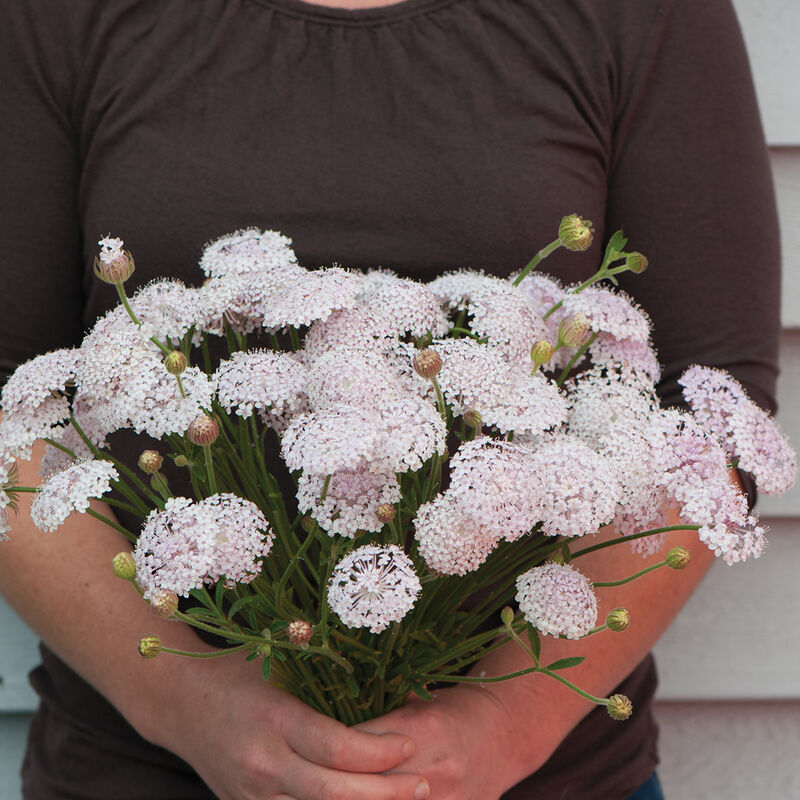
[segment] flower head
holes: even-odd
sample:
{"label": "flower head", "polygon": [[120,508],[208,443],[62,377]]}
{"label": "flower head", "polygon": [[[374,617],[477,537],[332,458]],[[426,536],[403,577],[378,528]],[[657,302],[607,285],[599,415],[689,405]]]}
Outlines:
{"label": "flower head", "polygon": [[331,608],[347,626],[356,628],[367,627],[373,633],[381,633],[391,622],[398,622],[411,610],[422,587],[410,559],[399,547],[392,545],[385,547],[366,545],[355,550],[341,560],[333,570],[328,589],[328,601]]}

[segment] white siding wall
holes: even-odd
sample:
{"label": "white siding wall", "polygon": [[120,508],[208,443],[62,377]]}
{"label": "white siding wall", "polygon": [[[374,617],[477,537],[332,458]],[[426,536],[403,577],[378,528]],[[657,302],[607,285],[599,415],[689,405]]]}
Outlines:
{"label": "white siding wall", "polygon": [[[770,545],[762,561],[730,568],[718,563],[657,647],[662,677],[659,710],[663,741],[661,774],[670,800],[744,800],[757,796],[766,800],[800,799],[800,784],[794,755],[800,750],[800,636],[794,614],[800,602],[800,488],[780,499],[764,499],[759,509],[771,528]],[[800,29],[800,4],[795,0],[773,0],[767,5],[755,0],[735,0],[749,48],[771,153],[781,215],[785,284],[783,319],[781,406],[780,419],[796,445],[800,444],[800,255],[800,161],[800,60],[792,32]],[[27,684],[26,673],[36,662],[36,640],[0,601],[0,800],[19,800],[17,770],[28,718],[24,714],[33,707],[33,694]]]}

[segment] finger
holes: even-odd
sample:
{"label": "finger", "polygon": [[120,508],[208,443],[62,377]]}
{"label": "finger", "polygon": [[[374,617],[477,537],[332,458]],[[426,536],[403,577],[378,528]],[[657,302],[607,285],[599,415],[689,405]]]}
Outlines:
{"label": "finger", "polygon": [[396,773],[388,775],[363,774],[343,772],[326,768],[297,758],[294,765],[285,771],[284,790],[291,796],[301,797],[305,800],[317,800],[321,798],[328,800],[426,800],[430,795],[429,785],[421,776],[408,773]]}
{"label": "finger", "polygon": [[305,719],[284,730],[285,740],[296,753],[306,760],[331,769],[362,773],[378,773],[393,769],[413,755],[415,748],[413,740],[403,734],[393,733],[374,734],[350,728],[326,717],[315,715],[311,727]]}

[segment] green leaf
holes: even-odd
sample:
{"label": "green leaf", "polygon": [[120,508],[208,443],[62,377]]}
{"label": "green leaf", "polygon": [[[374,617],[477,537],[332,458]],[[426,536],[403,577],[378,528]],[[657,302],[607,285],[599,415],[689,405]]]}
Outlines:
{"label": "green leaf", "polygon": [[265,658],[262,662],[262,675],[265,680],[269,680],[271,673],[271,658]]}
{"label": "green leaf", "polygon": [[360,686],[352,676],[350,676],[347,681],[347,685],[352,698],[358,698],[360,691]]}
{"label": "green leaf", "polygon": [[427,689],[419,682],[409,678],[409,683],[414,692],[423,700],[428,701],[428,702],[433,701],[433,697]]}
{"label": "green leaf", "polygon": [[255,597],[243,597],[245,598],[240,598],[234,602],[228,610],[227,617],[230,620],[245,606],[251,603],[255,600]]}
{"label": "green leaf", "polygon": [[533,626],[529,625],[528,628],[528,638],[531,649],[537,661],[540,656],[541,646],[541,642],[538,631]]}
{"label": "green leaf", "polygon": [[610,262],[619,258],[624,249],[627,244],[627,240],[624,236],[622,231],[618,230],[613,234],[606,247],[605,254],[604,263],[609,264]]}
{"label": "green leaf", "polygon": [[582,663],[585,659],[585,657],[570,657],[566,658],[560,659],[547,665],[546,669],[553,671],[558,671],[576,666]]}
{"label": "green leaf", "polygon": [[224,594],[225,586],[223,581],[219,581],[216,586],[215,597],[215,603],[218,608],[222,608],[222,602]]}

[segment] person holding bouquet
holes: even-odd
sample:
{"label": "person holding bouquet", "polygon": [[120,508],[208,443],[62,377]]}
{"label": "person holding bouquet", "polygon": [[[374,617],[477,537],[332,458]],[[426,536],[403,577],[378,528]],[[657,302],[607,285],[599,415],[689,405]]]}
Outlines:
{"label": "person holding bouquet", "polygon": [[[292,0],[21,0],[0,11],[3,118],[0,134],[5,163],[0,238],[7,288],[3,295],[0,366],[6,374],[38,352],[71,345],[117,300],[113,290],[91,276],[97,241],[114,232],[136,255],[136,285],[166,274],[194,283],[200,243],[245,225],[280,230],[292,238],[300,263],[310,268],[335,263],[362,270],[387,267],[419,280],[467,265],[505,278],[525,265],[566,214],[576,211],[594,221],[596,238],[603,241],[619,227],[652,264],[645,274],[619,283],[652,315],[663,369],[662,400],[680,404],[677,376],[695,361],[730,370],[760,405],[773,410],[777,357],[779,269],[778,234],[769,168],[746,58],[729,0],[649,0],[633,4],[615,0],[408,0],[390,5],[356,1],[343,7]],[[31,677],[42,702],[32,724],[22,780],[25,799],[94,798],[361,800],[655,799],[656,733],[650,703],[657,683],[650,650],[714,559],[692,530],[670,533],[668,544],[688,547],[693,564],[681,573],[651,576],[603,594],[607,609],[626,606],[636,621],[624,639],[546,640],[542,658],[588,656],[569,676],[596,696],[624,692],[637,711],[623,723],[538,674],[505,683],[437,688],[432,704],[413,699],[402,709],[348,729],[271,685],[243,658],[141,661],[133,645],[144,632],[157,633],[178,650],[210,649],[189,628],[154,618],[135,594],[122,591],[107,565],[122,543],[94,518],[73,516],[53,537],[27,530],[21,514],[0,551],[0,591],[43,639],[42,664]],[[616,546],[589,555],[580,566],[594,580],[630,574],[643,566],[641,554]],[[545,267],[567,285],[593,273],[598,255],[593,251],[554,254]],[[471,671],[486,678],[525,667],[525,653],[506,646]],[[117,457],[134,465],[142,445],[119,433],[110,444]],[[35,484],[42,447],[20,465],[20,484]]]}

